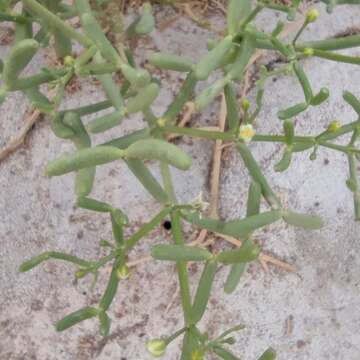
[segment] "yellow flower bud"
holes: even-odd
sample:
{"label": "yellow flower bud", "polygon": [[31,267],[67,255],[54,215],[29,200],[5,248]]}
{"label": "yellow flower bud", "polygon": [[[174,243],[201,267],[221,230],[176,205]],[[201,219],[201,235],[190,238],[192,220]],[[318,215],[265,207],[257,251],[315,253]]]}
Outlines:
{"label": "yellow flower bud", "polygon": [[203,360],[204,358],[204,352],[201,350],[196,350],[192,352],[191,356],[191,360]]}
{"label": "yellow flower bud", "polygon": [[65,55],[64,61],[64,65],[70,67],[74,65],[75,64],[75,60],[72,56],[68,55],[66,57]]}
{"label": "yellow flower bud", "polygon": [[309,57],[314,55],[314,49],[310,48],[304,48],[303,53],[305,56]]}
{"label": "yellow flower bud", "polygon": [[250,101],[246,98],[244,98],[241,103],[241,108],[245,111],[247,111],[250,107]]}
{"label": "yellow flower bud", "polygon": [[250,142],[253,137],[256,133],[252,125],[250,124],[246,124],[248,125],[241,125],[239,131],[239,138],[243,140],[243,141],[247,143]]}
{"label": "yellow flower bud", "polygon": [[166,350],[167,345],[165,341],[161,339],[155,339],[148,341],[146,345],[147,346],[147,350],[155,357],[160,357],[164,355]]}
{"label": "yellow flower bud", "polygon": [[79,269],[77,272],[76,270],[75,277],[78,279],[85,277],[87,275],[88,271],[84,269]]}
{"label": "yellow flower bud", "polygon": [[320,14],[318,10],[316,9],[312,9],[308,11],[306,15],[306,21],[307,23],[311,23],[316,21]]}
{"label": "yellow flower bud", "polygon": [[328,126],[327,130],[332,133],[335,132],[342,127],[342,125],[340,121],[335,120],[331,122]]}
{"label": "yellow flower bud", "polygon": [[165,127],[166,123],[166,119],[164,118],[161,118],[157,119],[157,125],[161,128]]}
{"label": "yellow flower bud", "polygon": [[120,266],[119,266],[116,273],[119,280],[124,280],[128,279],[130,275],[130,271],[128,266],[125,264]]}

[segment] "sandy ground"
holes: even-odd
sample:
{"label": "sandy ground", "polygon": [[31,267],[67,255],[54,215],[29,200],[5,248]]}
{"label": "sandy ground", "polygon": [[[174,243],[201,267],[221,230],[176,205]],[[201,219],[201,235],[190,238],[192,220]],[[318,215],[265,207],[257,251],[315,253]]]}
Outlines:
{"label": "sandy ground", "polygon": [[[103,254],[97,243],[101,239],[111,239],[108,217],[75,208],[72,176],[49,179],[44,176],[44,168],[48,160],[73,149],[70,144],[55,137],[50,130],[48,119],[44,119],[35,126],[24,146],[0,165],[0,360],[74,360],[97,359],[146,360],[151,358],[146,352],[144,344],[147,339],[168,334],[182,326],[179,300],[166,313],[166,307],[178,285],[173,266],[157,262],[140,265],[133,271],[129,281],[121,285],[111,311],[113,322],[111,335],[106,343],[100,338],[96,321],[88,321],[63,333],[56,333],[53,326],[55,321],[81,307],[98,301],[104,286],[100,280],[96,290],[90,290],[90,280],[74,281],[74,268],[65,264],[51,261],[26,274],[19,274],[17,268],[24,259],[49,249],[63,250],[85,258],[95,258]],[[266,274],[257,263],[250,267],[237,291],[229,297],[221,290],[228,270],[220,269],[210,302],[209,311],[200,325],[213,336],[238,323],[244,323],[248,328],[238,335],[234,351],[245,360],[256,359],[269,344],[278,350],[280,360],[356,360],[360,359],[360,306],[359,289],[360,267],[360,224],[354,223],[351,192],[345,186],[347,164],[345,156],[329,150],[320,149],[316,161],[309,161],[309,152],[297,155],[288,171],[279,175],[272,169],[281,153],[279,145],[252,144],[251,149],[286,206],[300,211],[315,213],[323,217],[326,225],[321,231],[309,232],[294,229],[281,222],[255,234],[265,251],[289,262],[297,268],[297,273],[288,273],[273,267]],[[298,118],[296,131],[300,134],[320,133],[334,117],[345,123],[356,120],[354,112],[342,101],[341,94],[345,88],[360,96],[360,72],[358,67],[307,58],[303,64],[314,88],[329,87],[331,94],[330,101]],[[129,234],[150,217],[159,208],[122,163],[116,163],[98,169],[94,197],[114,203],[127,211],[130,219]],[[142,56],[154,48],[185,55],[195,60],[205,51],[207,38],[216,36],[199,28],[185,18],[178,18],[171,27],[162,32],[155,31],[143,44]],[[249,180],[241,160],[234,150],[227,149],[223,158],[220,199],[220,214],[226,220],[244,215],[244,202]],[[174,171],[177,193],[184,202],[202,191],[207,195],[212,143],[184,138],[178,144],[194,156],[194,166],[187,174]],[[265,104],[256,124],[259,133],[280,131],[281,125],[275,114],[278,110],[301,99],[301,93],[294,79],[281,77],[267,83]],[[309,38],[321,38],[336,34],[359,24],[360,8],[343,6],[331,16],[322,11],[322,16],[304,35]],[[0,146],[4,146],[21,125],[27,101],[19,94],[12,94],[1,109],[0,132]],[[95,84],[81,83],[75,93],[67,95],[66,107],[78,106],[104,98],[101,91]],[[160,115],[182,81],[178,74],[163,74],[164,88],[154,107],[155,114]],[[167,240],[168,234],[162,229],[157,229],[133,251],[132,259],[147,253],[153,243]],[[94,136],[94,144],[143,126],[142,120],[135,117],[104,136]],[[217,124],[218,102],[200,117],[194,117],[192,124]],[[169,348],[165,359],[178,359],[178,343]],[[276,17],[267,13],[258,22],[266,28]],[[40,56],[32,65],[33,70],[48,60]],[[198,278],[201,269],[194,267],[191,272],[194,280]],[[0,58],[8,52],[8,46],[0,46]],[[159,177],[157,164],[151,164],[152,171]],[[349,52],[360,56],[360,49]],[[101,278],[105,279],[109,274],[104,270]],[[171,15],[162,13],[163,20]],[[254,99],[255,92],[251,91],[250,99]]]}

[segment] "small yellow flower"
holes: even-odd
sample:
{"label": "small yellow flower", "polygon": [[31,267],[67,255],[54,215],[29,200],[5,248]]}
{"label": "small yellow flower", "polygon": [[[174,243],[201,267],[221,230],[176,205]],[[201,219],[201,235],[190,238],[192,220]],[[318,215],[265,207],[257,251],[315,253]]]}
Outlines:
{"label": "small yellow flower", "polygon": [[155,339],[148,341],[146,347],[147,345],[147,350],[155,357],[160,357],[164,355],[166,350],[167,345],[165,341],[161,339]]}
{"label": "small yellow flower", "polygon": [[157,119],[157,125],[161,128],[165,127],[166,123],[166,119],[164,118],[161,118]]}
{"label": "small yellow flower", "polygon": [[203,360],[204,358],[204,352],[201,350],[196,350],[192,352],[191,356],[191,360]]}
{"label": "small yellow flower", "polygon": [[250,142],[256,133],[252,125],[250,124],[246,124],[248,125],[241,125],[239,131],[239,138],[246,142],[246,143]]}
{"label": "small yellow flower", "polygon": [[119,280],[124,280],[128,279],[130,275],[130,271],[128,266],[125,264],[123,265],[122,265],[118,268],[116,273]]}
{"label": "small yellow flower", "polygon": [[241,106],[244,111],[247,111],[250,107],[250,101],[246,98],[244,98],[241,103]]}
{"label": "small yellow flower", "polygon": [[340,121],[335,120],[331,122],[328,126],[327,130],[332,133],[335,132],[342,127],[342,125]]}
{"label": "small yellow flower", "polygon": [[305,56],[309,57],[314,55],[314,49],[310,48],[304,48],[303,53]]}
{"label": "small yellow flower", "polygon": [[72,56],[68,55],[66,57],[65,55],[64,61],[64,65],[70,67],[74,65],[75,64],[75,60]]}
{"label": "small yellow flower", "polygon": [[88,271],[84,269],[79,269],[77,272],[76,270],[75,277],[78,279],[85,277],[87,275]]}
{"label": "small yellow flower", "polygon": [[320,15],[319,11],[316,9],[312,9],[308,11],[306,15],[306,22],[309,23],[315,22]]}

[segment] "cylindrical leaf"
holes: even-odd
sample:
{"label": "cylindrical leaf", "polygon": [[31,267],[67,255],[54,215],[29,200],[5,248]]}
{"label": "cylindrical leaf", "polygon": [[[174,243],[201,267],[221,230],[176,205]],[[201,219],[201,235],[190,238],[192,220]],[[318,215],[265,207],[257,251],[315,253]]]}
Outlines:
{"label": "cylindrical leaf", "polygon": [[75,193],[77,197],[83,197],[88,195],[91,191],[92,190],[95,177],[95,173],[96,171],[95,167],[90,167],[88,168],[81,169],[77,172],[75,180]]}
{"label": "cylindrical leaf", "polygon": [[124,76],[133,86],[138,87],[143,87],[149,83],[151,79],[150,75],[146,70],[142,69],[136,69],[129,65],[125,63],[121,65],[121,70]]}
{"label": "cylindrical leaf", "polygon": [[159,85],[155,83],[151,83],[145,87],[141,90],[139,92],[135,97],[129,99],[126,105],[126,109],[128,113],[134,113],[145,110],[146,109],[150,107],[150,106],[154,101],[158,95],[160,91]]}
{"label": "cylindrical leaf", "polygon": [[226,54],[232,47],[232,36],[228,36],[223,39],[219,44],[205,55],[195,67],[195,75],[198,80],[206,80],[212,71],[216,69],[223,58]]}
{"label": "cylindrical leaf", "polygon": [[85,13],[80,16],[81,23],[85,33],[94,43],[100,51],[102,56],[106,59],[117,65],[121,64],[122,61],[119,55],[108,39],[106,37],[100,26],[92,15],[88,13]]}
{"label": "cylindrical leaf", "polygon": [[145,188],[155,199],[161,203],[166,203],[168,200],[168,196],[152,173],[144,164],[141,160],[135,159],[127,159],[126,162],[127,165],[133,174],[140,182]]}
{"label": "cylindrical leaf", "polygon": [[153,159],[166,162],[175,167],[182,170],[186,170],[190,168],[192,162],[190,156],[178,147],[174,145],[163,140],[153,139],[144,139],[136,142],[129,146],[126,150],[126,158],[132,158],[145,160],[149,160]]}
{"label": "cylindrical leaf", "polygon": [[217,261],[221,262],[225,264],[244,263],[249,262],[254,260],[258,257],[260,253],[260,249],[252,240],[248,239],[243,244],[239,249],[227,251],[223,251],[216,256]]}
{"label": "cylindrical leaf", "polygon": [[225,86],[224,91],[225,98],[226,102],[227,112],[227,118],[229,130],[233,130],[237,128],[239,124],[240,120],[240,115],[235,91],[233,85],[229,83]]}
{"label": "cylindrical leaf", "polygon": [[308,106],[306,103],[300,103],[298,104],[297,104],[284,110],[280,110],[278,113],[278,115],[279,119],[284,120],[289,119],[293,117],[306,110]]}
{"label": "cylindrical leaf", "polygon": [[135,29],[136,34],[141,35],[145,35],[151,32],[155,27],[155,20],[152,13],[152,7],[150,3],[145,3],[142,8],[142,14],[139,20],[136,24]]}
{"label": "cylindrical leaf", "polygon": [[241,21],[251,13],[251,0],[229,0],[228,4],[227,13],[227,22],[228,32],[230,35],[234,35],[238,32]]}
{"label": "cylindrical leaf", "polygon": [[221,359],[226,360],[240,360],[240,359],[227,350],[220,346],[215,346],[213,349],[216,355],[217,354]]}
{"label": "cylindrical leaf", "polygon": [[261,196],[261,188],[260,183],[252,181],[250,185],[248,194],[247,209],[247,213],[246,213],[248,217],[251,216],[259,214],[260,210]]}
{"label": "cylindrical leaf", "polygon": [[62,121],[65,126],[72,129],[73,133],[74,131],[74,136],[71,137],[71,139],[74,143],[77,149],[81,149],[90,147],[91,145],[91,141],[89,136],[87,133],[80,116],[78,113],[71,111],[67,111],[64,115]]}
{"label": "cylindrical leaf", "polygon": [[99,146],[97,147],[80,150],[75,153],[69,155],[65,155],[57,159],[50,162],[49,163],[46,170],[48,176],[53,176],[62,175],[73,171],[77,171],[84,168],[91,167],[104,164],[120,159],[124,156],[124,151],[119,149],[115,147],[107,146]]}
{"label": "cylindrical leaf", "polygon": [[61,320],[56,323],[56,330],[59,331],[63,331],[75,325],[80,322],[98,315],[98,311],[96,308],[90,307],[85,307],[68,315]]}
{"label": "cylindrical leaf", "polygon": [[117,220],[117,218],[115,210],[111,212],[111,217],[112,229],[115,240],[118,245],[122,245],[124,243],[123,226],[124,224],[119,223]]}
{"label": "cylindrical leaf", "polygon": [[182,86],[180,90],[173,101],[169,106],[163,117],[165,119],[169,122],[174,122],[176,118],[182,110],[185,104],[191,97],[197,82],[197,80],[193,72],[190,72],[187,77]]}
{"label": "cylindrical leaf", "polygon": [[213,84],[204,90],[199,94],[195,100],[195,104],[196,108],[197,111],[201,111],[212,102],[213,102],[216,97],[217,96],[221,93],[224,87],[229,83],[229,79],[225,78],[221,78],[213,83]]}
{"label": "cylindrical leaf", "polygon": [[111,274],[105,291],[99,305],[100,310],[105,312],[110,306],[117,292],[118,287],[119,279],[117,275],[117,270],[121,263],[122,262],[118,259],[117,258],[114,262]]}
{"label": "cylindrical leaf", "polygon": [[87,209],[100,212],[111,212],[113,208],[109,205],[103,202],[98,201],[94,199],[83,197],[82,198],[78,198],[77,202],[77,206],[81,208]]}
{"label": "cylindrical leaf", "polygon": [[268,349],[262,354],[258,360],[275,360],[276,358],[276,353],[274,349],[270,348]]}
{"label": "cylindrical leaf", "polygon": [[273,210],[256,215],[248,217],[244,219],[234,220],[229,222],[225,222],[218,220],[206,218],[205,217],[199,218],[199,216],[187,213],[188,214],[183,213],[183,216],[190,222],[197,225],[201,228],[218,233],[230,236],[237,238],[242,238],[248,236],[252,232],[264,226],[268,225],[281,219],[282,215],[281,211],[277,210]]}
{"label": "cylindrical leaf", "polygon": [[87,125],[87,128],[90,133],[100,133],[119,125],[122,121],[124,117],[124,111],[120,110],[100,117],[93,120]]}
{"label": "cylindrical leaf", "polygon": [[44,253],[34,257],[29,260],[24,262],[20,265],[19,270],[21,272],[26,272],[30,270],[38,265],[44,261],[48,260],[50,257],[50,253],[48,252],[46,252]]}
{"label": "cylindrical leaf", "polygon": [[237,57],[234,63],[229,70],[228,75],[232,80],[241,81],[245,72],[246,67],[251,57],[255,50],[254,40],[247,35],[242,41],[240,47]]}
{"label": "cylindrical leaf", "polygon": [[111,323],[111,320],[106,312],[102,311],[98,314],[100,325],[100,333],[103,337],[107,337],[109,335]]}
{"label": "cylindrical leaf", "polygon": [[4,67],[2,77],[3,81],[6,86],[10,86],[18,77],[23,70],[31,60],[35,54],[38,50],[40,46],[38,42],[32,39],[26,39],[17,43],[12,47],[8,56],[4,63]]}
{"label": "cylindrical leaf", "polygon": [[229,273],[226,281],[224,287],[224,291],[228,294],[232,293],[236,288],[239,283],[240,279],[246,268],[246,263],[236,263],[238,264],[233,264]]}
{"label": "cylindrical leaf", "polygon": [[160,53],[152,53],[149,57],[149,61],[152,65],[157,67],[161,69],[172,70],[182,72],[188,72],[192,70],[193,66],[192,62],[189,60],[185,59],[182,57],[176,55]]}
{"label": "cylindrical leaf", "polygon": [[321,104],[323,102],[328,99],[329,95],[329,90],[326,88],[321,88],[319,92],[313,98],[312,96],[311,102],[310,102],[312,106],[316,106]]}
{"label": "cylindrical leaf", "polygon": [[283,218],[285,222],[291,225],[304,228],[304,229],[315,230],[319,229],[323,227],[323,223],[320,217],[314,215],[304,214],[295,213],[290,211],[286,211],[283,215]]}
{"label": "cylindrical leaf", "polygon": [[276,208],[280,207],[280,203],[275,194],[268,183],[267,179],[264,176],[260,167],[249,149],[246,144],[242,143],[238,143],[237,148],[253,180],[257,182],[261,185],[262,193],[266,200],[271,206]]}
{"label": "cylindrical leaf", "polygon": [[28,98],[30,101],[31,105],[39,110],[44,113],[50,113],[53,109],[53,104],[49,101],[47,97],[41,93],[37,87],[32,87],[27,89],[23,90],[25,94]]}
{"label": "cylindrical leaf", "polygon": [[206,309],[210,295],[212,286],[215,276],[217,268],[217,263],[214,261],[208,261],[205,266],[200,279],[195,297],[194,299],[192,311],[193,316],[192,319],[195,324],[200,321]]}
{"label": "cylindrical leaf", "polygon": [[360,102],[352,93],[348,91],[344,91],[343,93],[343,97],[346,102],[351,106],[352,106],[356,113],[360,116]]}
{"label": "cylindrical leaf", "polygon": [[306,102],[308,103],[312,100],[313,96],[311,86],[307,77],[303,69],[300,64],[296,61],[293,64],[293,68],[295,73],[298,78],[303,90]]}
{"label": "cylindrical leaf", "polygon": [[287,170],[290,165],[292,157],[292,153],[291,149],[287,148],[284,152],[282,157],[280,161],[274,166],[274,170],[277,172],[282,172],[286,170]]}
{"label": "cylindrical leaf", "polygon": [[206,261],[212,258],[213,255],[208,251],[202,248],[186,246],[184,245],[156,245],[152,247],[151,252],[152,257],[158,260],[175,261]]}

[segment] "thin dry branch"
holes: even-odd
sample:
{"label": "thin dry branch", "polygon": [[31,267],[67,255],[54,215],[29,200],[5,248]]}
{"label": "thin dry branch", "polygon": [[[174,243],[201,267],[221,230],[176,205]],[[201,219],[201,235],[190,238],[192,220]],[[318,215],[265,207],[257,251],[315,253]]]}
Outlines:
{"label": "thin dry branch", "polygon": [[25,117],[24,123],[20,130],[17,133],[15,137],[6,144],[4,148],[0,149],[0,162],[6,158],[23,144],[28,133],[36,122],[41,119],[41,112],[37,110],[36,110],[31,113]]}

